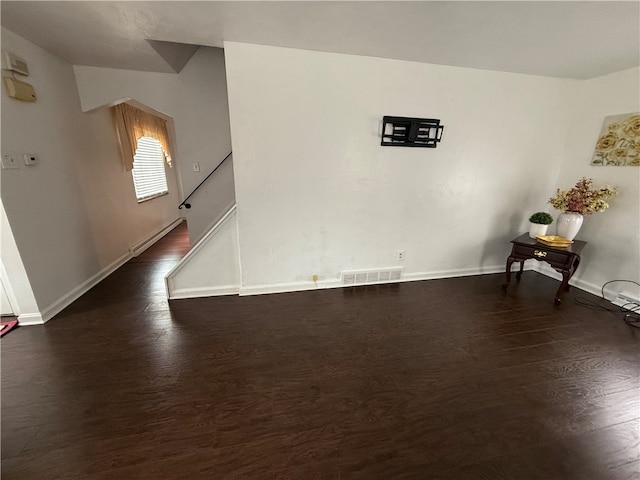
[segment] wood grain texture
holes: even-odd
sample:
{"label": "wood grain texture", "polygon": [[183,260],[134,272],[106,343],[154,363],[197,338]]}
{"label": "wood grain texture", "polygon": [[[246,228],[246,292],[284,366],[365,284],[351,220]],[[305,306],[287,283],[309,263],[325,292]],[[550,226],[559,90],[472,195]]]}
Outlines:
{"label": "wood grain texture", "polygon": [[482,479],[608,480],[640,478],[640,425],[639,332],[608,313],[585,309],[573,303],[576,296],[594,297],[572,288],[560,308],[548,302],[559,282],[530,271],[502,293],[502,274],[377,286],[245,297],[222,297],[166,302],[163,277],[188,248],[185,226],[181,226],[139,257],[126,264],[44,326],[20,328],[2,339],[2,479],[10,479],[434,479],[451,480]]}

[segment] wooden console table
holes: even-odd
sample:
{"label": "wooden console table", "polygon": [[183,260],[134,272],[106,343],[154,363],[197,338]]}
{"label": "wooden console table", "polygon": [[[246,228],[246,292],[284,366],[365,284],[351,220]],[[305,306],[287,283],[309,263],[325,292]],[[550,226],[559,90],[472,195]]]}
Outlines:
{"label": "wooden console table", "polygon": [[510,283],[511,273],[511,268],[514,261],[520,262],[520,268],[515,278],[519,280],[522,274],[525,260],[530,259],[535,259],[539,261],[544,261],[561,274],[563,278],[555,296],[554,303],[558,306],[561,302],[561,294],[570,288],[568,282],[580,264],[580,253],[586,244],[584,241],[574,240],[573,244],[563,248],[547,246],[530,237],[527,232],[511,241],[512,245],[512,250],[506,262],[506,282],[502,287],[505,291]]}

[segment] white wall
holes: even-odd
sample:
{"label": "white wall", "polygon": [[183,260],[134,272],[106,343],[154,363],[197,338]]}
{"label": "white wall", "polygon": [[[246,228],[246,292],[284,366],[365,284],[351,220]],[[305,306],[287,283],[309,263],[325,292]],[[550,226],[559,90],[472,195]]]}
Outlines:
{"label": "white wall", "polygon": [[0,200],[0,251],[2,256],[0,260],[0,276],[13,311],[22,325],[33,323],[37,324],[43,322],[30,282],[15,241],[11,227],[8,222],[3,204]]}
{"label": "white wall", "polygon": [[[566,146],[564,159],[557,183],[549,192],[549,197],[555,192],[555,188],[569,189],[582,177],[593,178],[595,185],[610,184],[618,188],[620,194],[609,202],[611,206],[607,211],[587,216],[577,238],[589,242],[583,253],[582,263],[574,278],[597,293],[605,282],[616,279],[625,279],[640,282],[640,167],[591,166],[590,163],[603,120],[606,116],[640,111],[640,68],[635,68],[579,83],[579,95],[574,106]],[[640,298],[640,289],[630,284],[610,284],[608,290],[633,293]],[[553,211],[554,216],[559,212]]]}
{"label": "white wall", "polygon": [[[201,47],[179,74],[156,73],[81,66],[74,67],[83,112],[90,111],[124,98],[131,98],[173,117],[177,147],[174,154],[176,166],[179,170],[184,194],[188,195],[231,150],[224,56],[221,49]],[[186,216],[192,245],[235,203],[232,162],[228,161],[191,199],[192,209],[181,211]],[[200,162],[200,172],[193,172],[192,162]]]}
{"label": "white wall", "polygon": [[[340,270],[403,265],[408,278],[420,278],[502,270],[509,249],[509,240],[527,229],[527,218],[534,211],[548,209],[549,186],[555,184],[565,153],[564,147],[571,117],[570,102],[578,82],[574,81],[363,57],[225,42],[225,48],[238,213],[238,228],[243,289],[261,290],[266,286],[308,284],[314,273],[321,281],[335,279]],[[381,120],[384,115],[440,118],[445,126],[443,141],[436,149],[380,147]],[[397,262],[395,252],[405,250],[405,261]]]}
{"label": "white wall", "polygon": [[219,295],[238,294],[240,287],[240,267],[238,261],[237,220],[236,208],[234,207],[201,239],[166,277],[167,292],[170,299],[199,297]]}
{"label": "white wall", "polygon": [[[5,286],[5,281],[3,276],[0,276],[0,315],[5,316],[10,316],[14,315],[14,308],[7,292],[7,288]],[[1,258],[0,259],[0,265],[2,265]],[[3,265],[1,268],[4,269]]]}
{"label": "white wall", "polygon": [[35,87],[38,97],[37,103],[19,102],[2,94],[2,153],[22,158],[23,152],[38,155],[38,165],[2,171],[2,201],[39,308],[46,319],[86,286],[128,259],[128,249],[180,217],[175,207],[179,202],[175,169],[167,169],[170,194],[141,204],[137,203],[130,172],[125,172],[120,160],[113,126],[107,109],[82,114],[72,66],[11,32],[2,28],[2,48],[23,58],[28,62],[30,74],[27,80]]}

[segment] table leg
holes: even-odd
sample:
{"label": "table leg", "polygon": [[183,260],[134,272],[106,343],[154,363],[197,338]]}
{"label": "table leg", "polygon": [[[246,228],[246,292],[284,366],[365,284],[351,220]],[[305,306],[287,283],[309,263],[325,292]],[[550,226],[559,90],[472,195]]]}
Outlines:
{"label": "table leg", "polygon": [[524,260],[520,260],[520,267],[518,272],[516,275],[516,279],[519,280],[520,280],[521,276],[522,276],[524,264]]}
{"label": "table leg", "polygon": [[503,290],[507,290],[506,289],[510,283],[511,273],[511,267],[515,259],[513,257],[509,256],[506,263],[506,283],[503,284],[502,287]]}
{"label": "table leg", "polygon": [[569,286],[568,282],[571,275],[571,272],[567,270],[563,270],[562,272],[563,279],[558,289],[554,300],[554,304],[559,305],[561,304],[561,297],[560,299],[561,294],[568,290]]}

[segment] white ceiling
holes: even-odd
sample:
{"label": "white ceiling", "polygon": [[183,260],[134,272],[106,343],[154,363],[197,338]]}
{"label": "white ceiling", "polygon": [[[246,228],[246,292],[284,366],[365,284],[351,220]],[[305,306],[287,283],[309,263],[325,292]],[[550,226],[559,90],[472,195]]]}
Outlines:
{"label": "white ceiling", "polygon": [[[545,2],[424,1],[412,2],[389,1],[317,2],[312,1],[274,2],[154,1],[150,2],[76,1],[1,1],[1,17],[3,26],[73,64],[163,72],[171,72],[187,58],[194,50],[185,46],[167,44],[161,49],[154,48],[147,40],[222,47],[224,40],[333,52],[372,56],[528,74],[585,79],[640,65],[640,1],[553,1]],[[173,61],[164,60],[162,54],[170,48]]]}

